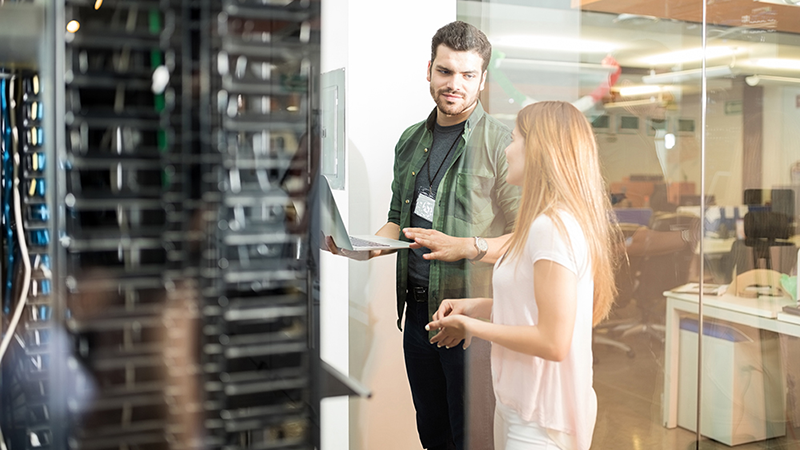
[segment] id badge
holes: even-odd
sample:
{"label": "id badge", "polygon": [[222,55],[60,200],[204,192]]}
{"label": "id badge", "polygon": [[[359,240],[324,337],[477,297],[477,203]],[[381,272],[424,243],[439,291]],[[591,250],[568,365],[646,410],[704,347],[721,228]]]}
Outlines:
{"label": "id badge", "polygon": [[433,222],[433,218],[435,202],[432,193],[426,189],[421,189],[416,200],[416,204],[414,212],[417,216],[421,217],[429,222]]}

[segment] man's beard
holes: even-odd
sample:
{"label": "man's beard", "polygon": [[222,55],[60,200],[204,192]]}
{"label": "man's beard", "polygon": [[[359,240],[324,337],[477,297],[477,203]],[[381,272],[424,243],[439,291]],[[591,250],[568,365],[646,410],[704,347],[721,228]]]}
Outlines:
{"label": "man's beard", "polygon": [[443,88],[436,93],[435,94],[432,86],[430,90],[438,109],[444,113],[451,116],[459,115],[473,106],[477,101],[477,97],[470,98],[468,94],[461,95],[461,99],[459,102],[455,103],[448,102],[442,95],[454,92]]}

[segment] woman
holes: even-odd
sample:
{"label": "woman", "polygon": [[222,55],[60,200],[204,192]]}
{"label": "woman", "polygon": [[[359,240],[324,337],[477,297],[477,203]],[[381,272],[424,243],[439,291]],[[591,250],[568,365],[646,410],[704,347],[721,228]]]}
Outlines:
{"label": "woman", "polygon": [[595,138],[587,120],[574,106],[565,102],[539,102],[526,107],[518,114],[512,142],[506,150],[508,165],[507,182],[523,187],[519,215],[505,255],[494,265],[494,298],[445,300],[428,325],[428,329],[440,329],[430,342],[449,347],[462,343],[466,349],[473,337],[492,341],[492,371],[497,404],[495,416],[496,449],[560,448],[566,450],[584,450],[590,448],[598,404],[592,385],[592,327],[607,315],[615,295],[612,244],[620,239],[618,227],[610,221],[611,208],[600,172]]}

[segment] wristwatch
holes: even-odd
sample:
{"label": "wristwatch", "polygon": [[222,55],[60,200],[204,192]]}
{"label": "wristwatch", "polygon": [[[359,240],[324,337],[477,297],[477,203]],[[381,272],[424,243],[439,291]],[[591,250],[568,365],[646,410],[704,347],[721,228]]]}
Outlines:
{"label": "wristwatch", "polygon": [[479,261],[486,255],[489,248],[487,241],[481,237],[475,235],[474,240],[474,245],[478,252],[477,256],[470,260],[474,262]]}

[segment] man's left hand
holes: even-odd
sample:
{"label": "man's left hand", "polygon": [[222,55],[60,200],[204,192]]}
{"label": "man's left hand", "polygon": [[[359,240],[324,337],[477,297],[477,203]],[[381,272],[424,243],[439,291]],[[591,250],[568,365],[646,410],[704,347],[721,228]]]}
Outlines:
{"label": "man's left hand", "polygon": [[477,256],[477,251],[474,247],[472,238],[456,238],[435,230],[420,228],[405,228],[403,231],[406,237],[414,241],[412,248],[426,247],[432,251],[422,256],[428,260],[440,260],[450,262],[471,258]]}

